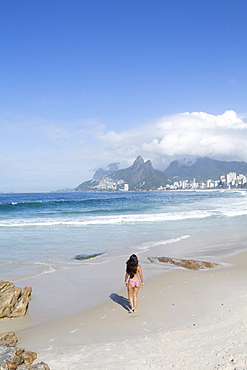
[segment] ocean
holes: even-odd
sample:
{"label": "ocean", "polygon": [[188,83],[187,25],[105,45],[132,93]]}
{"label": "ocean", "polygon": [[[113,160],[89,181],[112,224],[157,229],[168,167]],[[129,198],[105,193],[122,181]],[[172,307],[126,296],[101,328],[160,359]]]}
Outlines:
{"label": "ocean", "polygon": [[[232,244],[232,236],[241,235],[245,232],[247,216],[247,191],[212,191],[168,191],[152,192],[58,193],[0,194],[0,280],[10,280],[16,282],[26,278],[54,272],[58,270],[72,268],[85,265],[100,264],[121,256],[125,261],[130,254],[135,253],[141,257],[161,255],[169,257],[184,258],[218,258],[245,248],[245,236],[239,238],[239,243]],[[76,255],[100,254],[100,256],[87,260],[75,260]],[[205,237],[209,237],[210,243],[204,243]]]}

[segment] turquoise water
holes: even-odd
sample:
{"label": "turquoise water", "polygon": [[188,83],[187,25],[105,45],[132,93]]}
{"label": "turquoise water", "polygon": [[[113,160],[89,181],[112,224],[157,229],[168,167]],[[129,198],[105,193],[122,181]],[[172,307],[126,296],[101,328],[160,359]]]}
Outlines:
{"label": "turquoise water", "polygon": [[[165,255],[183,256],[187,255],[194,256],[201,254],[209,255],[217,249],[218,254],[225,252],[226,244],[209,245],[202,251],[200,245],[193,244],[185,250],[180,250],[180,241],[202,235],[232,235],[245,229],[247,214],[247,191],[165,191],[163,192],[129,192],[107,193],[46,193],[24,194],[0,194],[0,279],[8,279],[17,280],[27,276],[35,276],[67,267],[71,267],[90,262],[74,260],[75,255],[102,253],[111,258],[120,254],[140,253],[162,247]],[[95,263],[99,262],[101,258],[96,258]]]}

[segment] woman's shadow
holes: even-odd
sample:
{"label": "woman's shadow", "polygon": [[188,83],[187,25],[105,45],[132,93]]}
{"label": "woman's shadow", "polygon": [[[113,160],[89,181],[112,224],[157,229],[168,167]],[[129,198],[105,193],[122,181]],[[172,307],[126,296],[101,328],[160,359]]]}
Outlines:
{"label": "woman's shadow", "polygon": [[111,293],[109,297],[115,302],[117,303],[125,309],[125,310],[130,311],[131,307],[128,299],[115,293]]}

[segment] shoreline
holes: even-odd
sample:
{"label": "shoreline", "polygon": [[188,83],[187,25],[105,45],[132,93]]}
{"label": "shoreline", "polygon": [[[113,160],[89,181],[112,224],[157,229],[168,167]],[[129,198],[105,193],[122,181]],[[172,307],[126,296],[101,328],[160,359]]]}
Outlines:
{"label": "shoreline", "polygon": [[[138,313],[129,315],[124,307],[126,295],[126,289],[110,292],[108,301],[97,306],[78,313],[69,315],[40,325],[34,325],[28,328],[23,328],[21,322],[26,318],[10,320],[19,329],[15,330],[21,345],[38,353],[38,358],[44,360],[54,370],[74,370],[91,368],[96,369],[132,368],[171,367],[178,369],[224,369],[224,367],[213,367],[230,363],[229,356],[238,364],[247,360],[243,347],[246,342],[247,308],[247,297],[245,284],[247,275],[247,251],[222,259],[224,266],[206,270],[194,270],[176,269],[148,279],[139,293]],[[3,332],[2,326],[0,321],[0,331]]]}
{"label": "shoreline", "polygon": [[[219,268],[224,268],[228,266],[227,261],[245,250],[246,231],[231,238],[230,240],[229,235],[222,237],[216,234],[212,235],[198,235],[190,236],[185,238],[173,239],[171,243],[133,251],[129,250],[127,254],[105,255],[95,258],[99,262],[85,264],[57,270],[53,272],[27,278],[14,282],[15,285],[23,288],[27,285],[32,287],[32,293],[31,300],[27,314],[22,319],[8,319],[8,325],[11,330],[16,330],[15,327],[23,329],[35,326],[39,326],[60,318],[65,317],[93,309],[98,306],[107,302],[111,293],[122,291],[124,285],[123,282],[125,271],[125,263],[131,253],[136,253],[144,272],[144,278],[146,282],[162,275],[173,274],[184,269],[180,267],[160,262],[150,262],[149,257],[162,256],[166,255],[172,258],[178,258],[191,259],[210,262],[215,262],[220,264]],[[203,248],[208,245],[212,245],[211,253]],[[0,324],[0,332],[2,332],[1,328],[6,326],[1,319]],[[193,249],[193,245],[199,245],[201,250]]]}

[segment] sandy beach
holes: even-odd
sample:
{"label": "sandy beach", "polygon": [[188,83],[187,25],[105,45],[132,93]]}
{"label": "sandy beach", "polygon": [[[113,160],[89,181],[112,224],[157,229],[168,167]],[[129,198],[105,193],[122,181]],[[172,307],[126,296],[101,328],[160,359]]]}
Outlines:
{"label": "sandy beach", "polygon": [[127,307],[126,290],[115,292],[110,290],[108,301],[96,307],[41,324],[27,322],[30,318],[28,313],[24,319],[10,320],[2,320],[0,324],[1,333],[7,330],[14,330],[19,338],[19,345],[37,352],[39,361],[43,360],[54,370],[107,369],[144,369],[148,368],[201,369],[247,369],[247,364],[247,252],[225,259],[222,267],[207,270],[193,271],[182,269],[176,269],[148,280],[139,293],[138,313],[128,314]]}

